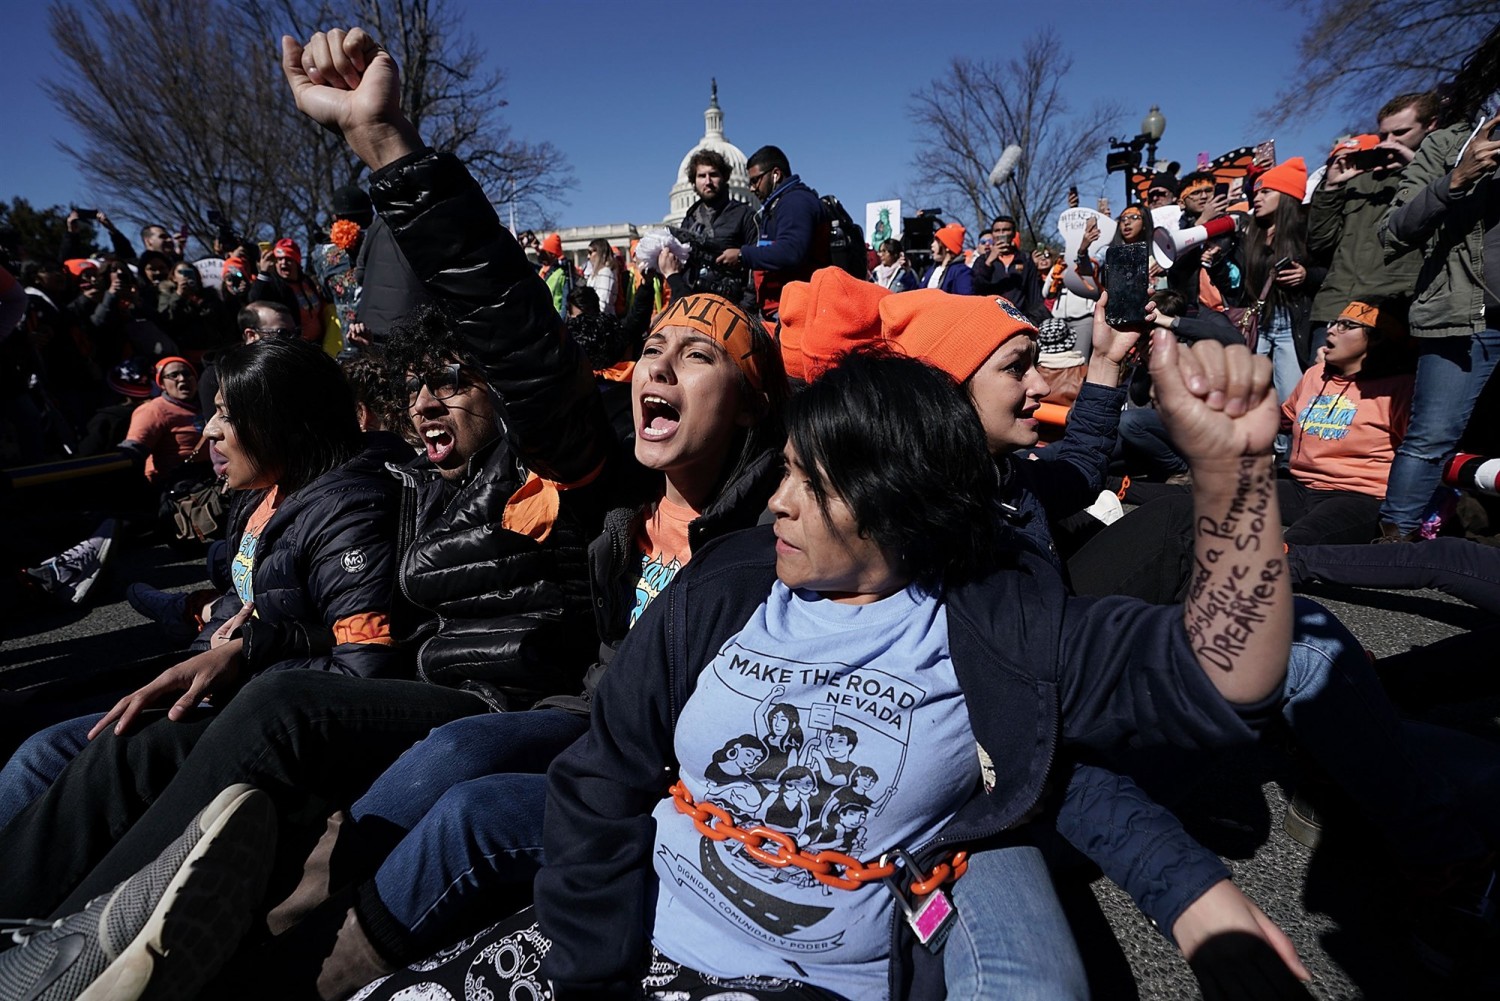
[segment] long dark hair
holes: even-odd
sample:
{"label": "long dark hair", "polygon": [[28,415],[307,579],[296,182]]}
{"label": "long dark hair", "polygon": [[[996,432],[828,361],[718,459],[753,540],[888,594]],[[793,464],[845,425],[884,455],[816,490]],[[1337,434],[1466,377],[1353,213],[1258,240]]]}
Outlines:
{"label": "long dark hair", "polygon": [[1142,218],[1142,227],[1141,234],[1135,241],[1127,241],[1123,235],[1123,228],[1118,225],[1109,245],[1114,246],[1123,245],[1128,242],[1139,243],[1148,243],[1152,240],[1154,227],[1151,211],[1143,202],[1132,202],[1119,211],[1121,216],[1127,211],[1134,210],[1140,213]]}
{"label": "long dark hair", "polygon": [[841,496],[854,515],[860,533],[899,558],[904,570],[926,586],[946,577],[964,577],[990,568],[996,548],[996,479],[980,420],[966,394],[947,374],[920,361],[865,346],[846,354],[836,366],[791,399],[786,410],[788,435],[825,517],[831,492]]}
{"label": "long dark hair", "polygon": [[[1285,256],[1306,266],[1308,262],[1306,241],[1307,209],[1300,199],[1282,192],[1269,224],[1262,223],[1252,212],[1242,242],[1245,270],[1243,290],[1248,300],[1258,296],[1265,286],[1273,264]],[[1292,299],[1303,296],[1308,285],[1304,282],[1302,288],[1289,290],[1273,283],[1266,301],[1274,307],[1288,305]],[[1269,246],[1266,242],[1266,231],[1274,225],[1274,235]]]}
{"label": "long dark hair", "polygon": [[762,389],[757,391],[742,370],[738,372],[737,387],[747,405],[757,414],[757,422],[736,432],[736,441],[730,448],[731,461],[726,464],[713,490],[714,497],[768,453],[780,451],[786,439],[783,415],[790,391],[778,344],[757,318],[747,316],[750,325],[751,353],[758,356]]}
{"label": "long dark hair", "polygon": [[222,398],[238,439],[260,471],[277,473],[277,484],[285,494],[293,492],[356,455],[361,443],[353,391],[336,362],[318,347],[305,341],[275,338],[236,347],[220,355],[216,362]]}

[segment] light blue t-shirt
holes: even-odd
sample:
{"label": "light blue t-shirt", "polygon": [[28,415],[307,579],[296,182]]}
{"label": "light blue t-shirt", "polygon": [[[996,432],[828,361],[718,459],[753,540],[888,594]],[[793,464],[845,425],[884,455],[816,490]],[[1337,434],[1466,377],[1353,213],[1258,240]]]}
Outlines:
{"label": "light blue t-shirt", "polygon": [[[697,800],[709,799],[728,811],[742,828],[759,824],[791,834],[804,850],[833,849],[868,862],[896,846],[912,850],[924,844],[974,795],[981,776],[976,746],[949,654],[946,616],[941,599],[913,587],[869,605],[840,604],[776,583],[767,601],[703,672],[679,719],[674,739],[682,781]],[[667,799],[653,811],[656,827],[655,869],[660,883],[653,940],[663,954],[691,968],[719,976],[768,975],[793,977],[852,998],[886,998],[894,898],[881,883],[850,891],[826,887],[795,867],[771,868],[750,858],[738,842],[706,839]]]}

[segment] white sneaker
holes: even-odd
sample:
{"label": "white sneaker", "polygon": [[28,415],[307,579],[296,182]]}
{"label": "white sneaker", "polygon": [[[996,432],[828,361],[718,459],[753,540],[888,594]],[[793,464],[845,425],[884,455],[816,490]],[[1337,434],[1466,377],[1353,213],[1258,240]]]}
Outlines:
{"label": "white sneaker", "polygon": [[62,553],[47,560],[39,567],[26,570],[26,574],[47,593],[58,599],[77,605],[82,603],[101,574],[109,555],[117,526],[115,519],[111,518],[102,522],[87,538]]}
{"label": "white sneaker", "polygon": [[224,790],[154,862],[78,912],[27,938],[21,945],[0,954],[0,1001],[136,1001],[151,985],[153,998],[192,998],[238,947],[251,925],[253,909],[261,899],[273,860],[276,829],[274,810],[266,793],[241,783]]}

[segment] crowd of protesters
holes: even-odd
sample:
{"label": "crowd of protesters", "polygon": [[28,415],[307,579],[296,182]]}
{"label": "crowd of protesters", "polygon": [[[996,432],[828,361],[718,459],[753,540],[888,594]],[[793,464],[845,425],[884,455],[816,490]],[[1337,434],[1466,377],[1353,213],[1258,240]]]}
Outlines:
{"label": "crowd of protesters", "polygon": [[[0,388],[8,463],[124,458],[133,481],[85,541],[17,575],[28,601],[85,604],[120,533],[208,542],[202,586],[181,592],[133,581],[129,602],[183,645],[181,661],[114,705],[31,733],[0,773],[0,909],[13,933],[0,951],[0,999],[106,997],[1084,998],[1092,980],[1057,890],[1103,871],[1182,952],[1208,998],[1309,997],[1295,947],[1172,813],[1221,752],[1285,733],[1316,776],[1288,806],[1287,833],[1316,845],[1330,801],[1347,806],[1381,844],[1416,948],[1458,991],[1496,987],[1500,745],[1401,717],[1422,652],[1375,664],[1334,614],[1291,589],[1314,580],[1387,588],[1442,587],[1488,611],[1500,610],[1500,560],[1465,532],[1441,470],[1464,436],[1500,349],[1499,31],[1439,91],[1398,94],[1372,111],[1372,132],[1340,139],[1317,167],[1260,153],[1231,196],[1210,171],[1149,171],[1138,200],[1092,218],[1072,255],[1022,246],[1017,220],[1000,215],[972,247],[964,224],[930,220],[930,246],[885,239],[856,262],[833,241],[837,212],[768,144],[745,164],[753,206],[729,197],[730,163],[705,148],[685,165],[698,198],[680,221],[622,249],[596,239],[576,262],[558,234],[509,233],[461,161],[429,147],[400,109],[394,60],[360,28],[282,41],[283,68],[300,112],[341,136],[369,170],[368,187],[335,191],[327,234],[248,243],[222,226],[210,259],[185,261],[186,235],[145,226],[139,250],[99,212],[111,251],[85,257],[74,212],[62,248],[8,246],[0,281]],[[1481,662],[1493,642],[1476,633],[1433,657]]]}

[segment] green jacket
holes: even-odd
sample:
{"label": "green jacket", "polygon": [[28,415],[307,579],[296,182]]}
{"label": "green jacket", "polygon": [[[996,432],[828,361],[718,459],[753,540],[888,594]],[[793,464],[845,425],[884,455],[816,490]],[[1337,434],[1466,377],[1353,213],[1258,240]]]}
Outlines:
{"label": "green jacket", "polygon": [[1462,122],[1430,134],[1418,149],[1414,161],[1403,171],[1400,185],[1380,234],[1388,262],[1403,254],[1416,254],[1422,260],[1409,317],[1412,335],[1419,337],[1467,337],[1486,329],[1482,277],[1483,193],[1487,185],[1476,185],[1456,196],[1449,190],[1449,176],[1475,125]]}
{"label": "green jacket", "polygon": [[560,316],[566,316],[566,301],[573,288],[570,279],[570,265],[566,262],[551,265],[550,269],[544,276],[544,281],[551,293],[554,306]]}
{"label": "green jacket", "polygon": [[1328,272],[1312,304],[1312,321],[1325,324],[1336,318],[1350,301],[1411,300],[1422,258],[1416,253],[1402,254],[1387,262],[1378,231],[1403,179],[1405,170],[1378,177],[1368,172],[1356,176],[1338,188],[1318,187],[1313,195],[1308,216],[1307,247],[1316,257],[1330,261]]}

